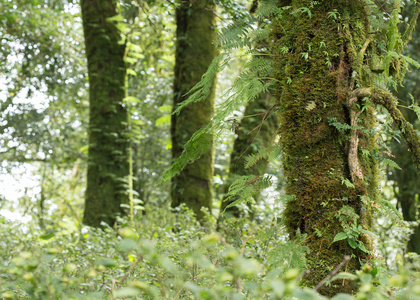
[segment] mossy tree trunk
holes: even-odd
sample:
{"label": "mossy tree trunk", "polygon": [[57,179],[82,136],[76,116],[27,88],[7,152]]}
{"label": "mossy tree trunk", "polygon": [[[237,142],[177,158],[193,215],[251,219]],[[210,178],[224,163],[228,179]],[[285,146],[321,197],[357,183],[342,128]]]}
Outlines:
{"label": "mossy tree trunk", "polygon": [[[250,168],[245,169],[245,159],[248,155],[257,153],[259,149],[268,147],[272,145],[275,139],[277,126],[278,121],[276,117],[277,113],[269,110],[273,107],[274,98],[268,93],[262,93],[259,97],[253,101],[248,103],[244,113],[244,117],[240,123],[236,131],[237,135],[230,158],[229,171],[225,186],[225,195],[227,194],[230,185],[240,176],[254,175],[257,176],[263,176],[267,170],[268,164],[268,159],[260,159],[255,165]],[[232,198],[227,199],[226,195],[222,200],[220,212],[224,212],[229,216],[240,217],[241,213],[237,206],[228,206],[238,199]],[[259,194],[253,196],[256,203],[258,200]]]}
{"label": "mossy tree trunk", "polygon": [[116,9],[117,1],[113,0],[82,0],[81,5],[88,67],[90,99],[89,142],[88,168],[85,207],[83,222],[87,225],[98,227],[104,222],[112,226],[118,214],[124,214],[121,204],[129,202],[126,185],[126,178],[129,174],[127,128],[127,111],[123,104],[126,69],[124,58],[125,46],[119,44],[120,36],[119,32],[113,23],[106,19],[117,15]]}
{"label": "mossy tree trunk", "polygon": [[[365,234],[335,242],[334,237],[348,227],[361,225],[364,230],[371,228],[372,220],[370,204],[375,201],[377,188],[377,162],[370,153],[376,149],[375,136],[364,133],[372,130],[376,122],[371,107],[362,112],[357,110],[354,105],[360,98],[351,96],[356,85],[365,85],[364,79],[352,77],[362,62],[368,39],[368,24],[364,1],[356,0],[352,1],[336,0],[315,2],[308,0],[279,1],[279,7],[290,6],[275,20],[273,50],[277,80],[281,82],[278,93],[280,109],[280,139],[284,152],[283,163],[286,180],[286,193],[294,197],[286,205],[284,221],[290,235],[293,239],[297,231],[307,235],[306,244],[311,251],[307,256],[307,268],[312,272],[304,277],[303,284],[309,286],[315,286],[343,261],[345,254],[353,257],[344,268],[347,272],[353,272],[360,268],[360,262],[368,257],[368,253],[362,250],[363,246],[367,251],[372,250],[371,238]],[[340,292],[352,292],[355,286],[349,281],[341,281],[326,288],[321,288],[319,292],[330,295]],[[357,125],[363,126],[367,130],[354,133],[352,138],[348,138],[349,131],[342,135],[331,123],[354,125],[356,112],[359,121]],[[327,17],[329,12],[336,12],[339,18]],[[354,153],[354,137],[358,146]]]}
{"label": "mossy tree trunk", "polygon": [[[215,14],[212,0],[179,0],[176,10],[176,22],[177,26],[176,35],[177,40],[176,45],[174,96],[174,108],[189,96],[184,95],[200,81],[216,54],[216,48],[213,42],[215,38]],[[172,179],[171,195],[172,201],[172,208],[184,203],[194,211],[198,219],[202,218],[201,208],[203,207],[211,211],[212,200],[213,155],[211,150],[189,165],[179,174]],[[179,115],[173,115],[171,120],[172,154],[174,159],[180,156],[186,143],[195,131],[206,125],[212,117],[214,109],[214,84],[212,91],[206,100],[192,104],[183,109]],[[208,138],[209,143],[212,143],[212,139]]]}

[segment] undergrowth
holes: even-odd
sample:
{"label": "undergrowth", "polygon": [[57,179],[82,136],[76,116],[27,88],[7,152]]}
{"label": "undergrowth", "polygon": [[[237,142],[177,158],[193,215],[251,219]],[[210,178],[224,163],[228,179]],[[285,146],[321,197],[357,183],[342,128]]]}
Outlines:
{"label": "undergrowth", "polygon": [[[174,212],[157,207],[148,209],[145,216],[129,224],[122,220],[118,228],[93,229],[88,227],[69,229],[69,224],[51,223],[51,231],[40,231],[35,223],[19,224],[2,219],[0,226],[0,294],[3,299],[327,299],[312,289],[299,287],[299,281],[305,272],[306,236],[302,235],[297,239],[287,242],[279,220],[274,217],[258,223],[250,223],[245,220],[227,220],[222,229],[216,232],[214,219],[209,215],[204,227],[196,222],[192,212],[180,207]],[[355,275],[331,270],[331,278],[334,274],[337,280],[326,280],[325,285],[340,284],[345,280],[354,280],[360,284],[358,295],[339,294],[331,299],[414,299],[420,296],[420,273],[412,266],[399,269],[399,275],[389,280],[387,276],[379,277],[376,265],[367,264]]]}

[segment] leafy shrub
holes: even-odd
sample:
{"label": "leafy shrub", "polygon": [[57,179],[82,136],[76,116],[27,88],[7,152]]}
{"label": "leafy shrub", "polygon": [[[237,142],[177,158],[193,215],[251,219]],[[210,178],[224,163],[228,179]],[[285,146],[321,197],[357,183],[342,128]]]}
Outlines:
{"label": "leafy shrub", "polygon": [[[287,243],[280,224],[274,219],[257,224],[239,220],[227,220],[218,232],[214,231],[215,221],[209,217],[204,228],[196,222],[191,211],[181,207],[174,213],[166,209],[150,208],[145,215],[131,224],[124,223],[118,228],[68,230],[64,228],[46,233],[39,230],[36,224],[18,224],[2,219],[0,229],[0,269],[0,294],[3,299],[327,299],[312,289],[299,287],[299,281],[305,272],[305,236],[301,236],[297,241]],[[409,268],[401,269],[399,275],[389,280],[384,276],[379,276],[376,266],[366,264],[358,274],[339,273],[334,281],[326,284],[339,284],[344,280],[354,280],[360,286],[359,293],[353,296],[341,294],[331,298],[336,300],[359,299],[413,299],[420,296],[420,284],[417,269]]]}

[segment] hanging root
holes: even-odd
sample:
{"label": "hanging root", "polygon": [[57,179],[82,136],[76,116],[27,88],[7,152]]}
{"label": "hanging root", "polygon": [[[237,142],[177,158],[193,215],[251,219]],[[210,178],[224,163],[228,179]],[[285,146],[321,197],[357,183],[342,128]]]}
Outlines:
{"label": "hanging root", "polygon": [[[401,132],[407,144],[408,149],[411,153],[412,159],[417,169],[420,170],[420,138],[410,123],[406,121],[400,110],[397,108],[396,99],[392,94],[379,88],[375,87],[376,88],[359,88],[353,91],[350,96],[347,105],[351,112],[351,125],[355,127],[358,116],[356,112],[351,109],[358,99],[368,97],[375,104],[383,106],[388,112],[394,121],[394,123]],[[358,179],[360,176],[361,168],[357,157],[358,147],[358,131],[354,129],[350,140],[349,155],[349,167],[353,181]]]}
{"label": "hanging root", "polygon": [[[358,158],[358,151],[359,135],[360,129],[352,129],[352,133],[349,142],[348,162],[350,171],[351,178],[353,183],[355,183],[360,180],[363,180],[363,173]],[[357,121],[360,113],[356,112],[353,108],[359,98],[361,97],[360,92],[361,89],[355,89],[350,95],[347,101],[347,106],[350,112],[351,125],[353,128],[357,125]]]}

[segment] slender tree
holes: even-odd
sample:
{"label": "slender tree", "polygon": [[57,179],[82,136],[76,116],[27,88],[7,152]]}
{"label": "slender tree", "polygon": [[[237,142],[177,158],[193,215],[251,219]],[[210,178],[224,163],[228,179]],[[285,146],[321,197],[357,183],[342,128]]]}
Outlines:
{"label": "slender tree", "polygon": [[[420,175],[412,164],[409,153],[406,148],[405,141],[394,139],[391,142],[391,149],[395,161],[401,168],[401,170],[393,169],[390,179],[394,180],[395,194],[402,212],[405,221],[419,221],[419,205],[420,185],[419,187]],[[398,89],[397,97],[403,101],[404,106],[409,106],[413,104],[410,98],[409,93],[417,100],[417,106],[420,98],[420,72],[416,70],[413,72],[408,73],[403,83],[404,88]],[[420,47],[420,24],[417,25],[413,34],[413,39],[406,51],[408,55],[417,61],[420,59],[419,53]],[[420,254],[420,226],[415,226],[407,244],[407,251]],[[414,111],[402,107],[401,111],[410,123],[415,123],[418,117]],[[404,8],[402,12],[403,18],[411,18],[416,4],[410,1]],[[419,125],[417,120],[417,128]]]}
{"label": "slender tree", "polygon": [[[249,102],[245,110],[243,120],[238,124],[237,135],[230,158],[228,179],[226,181],[225,196],[223,199],[220,211],[236,217],[240,217],[240,209],[236,206],[230,206],[237,198],[230,198],[226,197],[230,185],[240,176],[254,175],[257,176],[263,176],[267,170],[268,164],[268,160],[264,158],[258,161],[255,165],[250,168],[245,168],[246,158],[248,154],[257,154],[259,149],[271,146],[276,136],[277,123],[276,112],[272,110],[274,100],[269,93],[261,93],[259,97],[253,101]],[[259,197],[259,193],[253,196],[256,203]]]}
{"label": "slender tree", "polygon": [[89,146],[87,184],[83,222],[88,225],[98,227],[104,222],[112,226],[118,214],[124,214],[121,204],[128,202],[128,197],[126,183],[126,178],[129,174],[127,130],[127,111],[123,104],[123,100],[125,96],[125,84],[126,68],[124,60],[125,47],[119,43],[120,39],[120,34],[114,23],[108,19],[117,15],[116,6],[118,1],[112,0],[82,0],[81,4],[88,68],[90,97]]}
{"label": "slender tree", "polygon": [[[174,86],[174,108],[187,98],[186,94],[200,81],[216,54],[216,49],[213,43],[215,39],[215,15],[212,0],[180,0],[176,9],[176,22],[177,26],[176,35],[177,40],[176,45],[175,79]],[[205,153],[202,157],[186,167],[183,171],[172,179],[171,195],[173,208],[184,203],[194,211],[199,220],[202,216],[201,208],[203,207],[211,211],[212,201],[213,154],[211,150]],[[210,121],[214,108],[214,84],[207,100],[187,106],[179,115],[173,115],[171,120],[172,154],[174,159],[180,156],[184,148],[185,143],[189,140],[194,132],[204,126]],[[206,143],[212,143],[212,136],[207,136]]]}
{"label": "slender tree", "polygon": [[[280,110],[280,138],[284,153],[283,159],[284,171],[287,178],[286,191],[292,198],[286,205],[284,221],[291,237],[301,234],[306,234],[305,244],[311,252],[307,257],[307,267],[312,272],[303,279],[303,285],[315,286],[343,261],[343,256],[348,255],[344,261],[346,272],[355,272],[364,262],[368,262],[373,248],[371,236],[368,231],[372,227],[373,211],[377,206],[378,168],[375,154],[377,147],[374,128],[375,124],[374,110],[376,105],[382,105],[394,120],[394,124],[402,133],[412,153],[415,165],[419,166],[420,142],[411,125],[404,118],[396,106],[396,100],[389,92],[373,84],[373,79],[383,80],[392,76],[395,81],[402,77],[406,66],[400,54],[410,38],[412,29],[411,23],[404,35],[398,33],[399,1],[395,2],[392,15],[382,19],[370,19],[376,22],[387,20],[387,35],[373,35],[368,11],[372,6],[361,0],[347,1],[341,0],[321,1],[299,0],[278,0],[278,8],[281,13],[276,17],[273,32],[273,57],[275,61],[276,79],[280,84],[278,94]],[[334,294],[340,292],[352,292],[354,288],[350,281],[346,280],[327,288],[317,287],[324,294]],[[379,68],[367,64],[377,58],[378,53],[383,60]],[[420,11],[420,5],[416,6],[416,12]]]}
{"label": "slender tree", "polygon": [[[240,217],[240,211],[237,206],[232,205],[238,198],[228,196],[228,190],[232,183],[240,176],[244,176],[251,175],[260,176],[264,175],[268,166],[268,160],[265,158],[260,159],[252,168],[245,168],[246,158],[248,154],[257,154],[260,149],[270,147],[274,141],[278,120],[273,110],[274,99],[268,91],[260,94],[256,100],[248,102],[245,109],[244,116],[236,131],[237,135],[230,158],[229,171],[225,186],[225,195],[222,201],[220,210],[222,214],[220,215],[219,220],[224,217],[223,213],[227,213],[236,217]],[[267,54],[267,41],[258,41],[259,54]],[[259,5],[259,0],[253,0],[249,13],[254,15]],[[253,195],[254,201],[258,202],[260,192]],[[252,211],[251,215],[252,219],[254,215]],[[232,124],[235,129],[236,124]]]}

